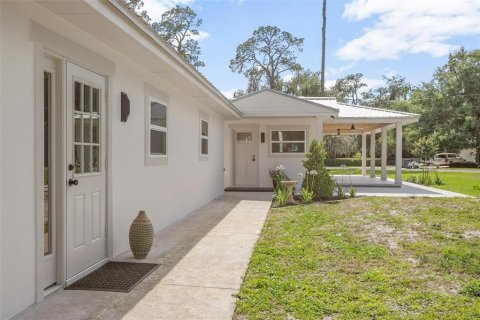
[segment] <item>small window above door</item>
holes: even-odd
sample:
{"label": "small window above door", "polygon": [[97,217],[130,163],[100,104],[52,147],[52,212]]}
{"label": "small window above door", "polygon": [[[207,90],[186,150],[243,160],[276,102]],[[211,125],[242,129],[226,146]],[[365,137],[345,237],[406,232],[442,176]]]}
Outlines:
{"label": "small window above door", "polygon": [[253,133],[251,132],[237,132],[236,135],[236,139],[237,143],[252,143],[253,137]]}

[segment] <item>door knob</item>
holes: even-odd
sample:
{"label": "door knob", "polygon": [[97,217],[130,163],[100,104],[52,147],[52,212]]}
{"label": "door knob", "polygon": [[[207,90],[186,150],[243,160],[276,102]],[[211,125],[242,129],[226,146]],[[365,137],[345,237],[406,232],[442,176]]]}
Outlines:
{"label": "door knob", "polygon": [[68,166],[68,170],[71,171],[76,167],[72,164],[69,164]]}
{"label": "door knob", "polygon": [[71,186],[75,185],[76,187],[78,184],[78,180],[76,179],[69,179],[68,181],[68,185]]}

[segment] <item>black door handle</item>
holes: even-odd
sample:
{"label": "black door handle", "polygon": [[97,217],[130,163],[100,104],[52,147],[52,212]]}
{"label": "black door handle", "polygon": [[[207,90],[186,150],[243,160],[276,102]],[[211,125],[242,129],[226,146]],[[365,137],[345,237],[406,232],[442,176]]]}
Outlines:
{"label": "black door handle", "polygon": [[255,155],[253,155],[252,161],[255,161]]}
{"label": "black door handle", "polygon": [[68,181],[68,185],[71,186],[75,185],[76,187],[78,184],[78,180],[76,179],[69,179]]}

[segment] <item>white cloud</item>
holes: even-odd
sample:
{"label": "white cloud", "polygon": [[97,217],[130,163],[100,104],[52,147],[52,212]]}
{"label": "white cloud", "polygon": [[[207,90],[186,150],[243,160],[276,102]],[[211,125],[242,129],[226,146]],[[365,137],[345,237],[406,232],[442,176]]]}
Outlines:
{"label": "white cloud", "polygon": [[294,74],[286,74],[282,76],[282,80],[285,82],[287,82],[291,81],[294,76]]}
{"label": "white cloud", "polygon": [[[384,84],[383,80],[379,79],[367,78],[362,78],[362,81],[367,84],[367,87],[363,87],[360,89],[359,90],[360,93],[366,92],[370,89],[373,89],[378,87]],[[326,80],[325,82],[325,86],[327,89],[331,89],[335,84],[336,80]]]}
{"label": "white cloud", "polygon": [[326,76],[330,77],[331,76],[335,76],[341,73],[354,67],[355,65],[355,63],[348,63],[350,64],[343,65],[339,67],[327,67],[325,72]]}
{"label": "white cloud", "polygon": [[146,10],[153,22],[160,21],[161,15],[165,12],[169,10],[176,5],[186,5],[191,4],[195,0],[143,0],[144,4],[140,11]]}
{"label": "white cloud", "polygon": [[457,36],[480,35],[480,1],[476,0],[371,0],[354,0],[345,5],[343,17],[350,21],[359,21],[371,18],[376,18],[373,26],[364,29],[362,35],[348,42],[341,48],[336,53],[339,58],[352,61],[363,60],[396,59],[404,54],[427,53],[435,57],[446,55],[452,50],[459,46],[448,41]]}

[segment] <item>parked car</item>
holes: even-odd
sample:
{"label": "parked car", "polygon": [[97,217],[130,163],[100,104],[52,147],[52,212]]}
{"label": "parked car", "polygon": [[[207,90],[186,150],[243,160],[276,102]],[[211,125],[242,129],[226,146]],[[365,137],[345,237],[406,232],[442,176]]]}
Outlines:
{"label": "parked car", "polygon": [[439,153],[434,155],[433,159],[431,161],[432,164],[438,167],[441,166],[447,166],[452,163],[463,163],[467,162],[465,159],[459,156],[455,153]]}

